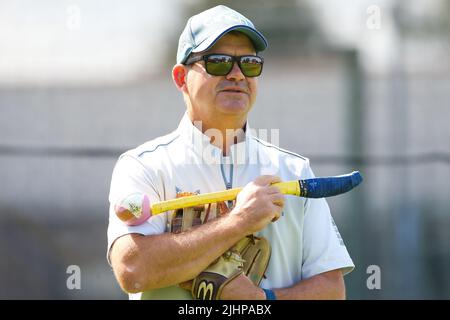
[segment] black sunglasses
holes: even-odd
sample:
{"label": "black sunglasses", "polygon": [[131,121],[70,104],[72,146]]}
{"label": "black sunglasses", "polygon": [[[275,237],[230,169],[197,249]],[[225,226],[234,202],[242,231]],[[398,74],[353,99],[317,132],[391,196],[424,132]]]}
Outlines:
{"label": "black sunglasses", "polygon": [[257,56],[253,55],[235,56],[228,55],[224,54],[209,54],[207,55],[199,56],[195,56],[188,58],[185,64],[186,65],[192,64],[201,60],[205,61],[205,66],[207,73],[216,76],[225,76],[229,74],[233,68],[235,60],[244,76],[249,77],[256,77],[260,75],[262,71],[264,61],[262,57]]}

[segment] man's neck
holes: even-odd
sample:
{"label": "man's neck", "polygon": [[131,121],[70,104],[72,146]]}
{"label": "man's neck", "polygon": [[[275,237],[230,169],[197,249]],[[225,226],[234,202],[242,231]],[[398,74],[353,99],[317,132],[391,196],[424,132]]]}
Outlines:
{"label": "man's neck", "polygon": [[245,140],[246,123],[247,119],[241,119],[237,121],[222,121],[219,123],[209,124],[203,121],[190,118],[192,122],[201,122],[201,128],[202,133],[211,138],[210,143],[218,148],[222,149],[223,155],[226,156],[230,154],[230,147],[234,144],[236,144]]}

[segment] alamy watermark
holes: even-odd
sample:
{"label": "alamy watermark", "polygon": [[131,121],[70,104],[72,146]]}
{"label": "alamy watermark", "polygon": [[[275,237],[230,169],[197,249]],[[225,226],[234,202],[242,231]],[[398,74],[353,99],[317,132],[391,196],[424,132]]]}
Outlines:
{"label": "alamy watermark", "polygon": [[366,273],[370,275],[367,279],[366,281],[366,285],[369,290],[373,290],[375,289],[380,290],[381,288],[381,268],[377,265],[369,265],[366,270]]}
{"label": "alamy watermark", "polygon": [[67,267],[66,272],[69,275],[66,281],[66,285],[67,289],[72,290],[80,290],[81,288],[81,270],[79,266],[77,265],[71,265]]}
{"label": "alamy watermark", "polygon": [[[260,147],[269,144],[274,147],[279,147],[279,142],[280,136],[279,129],[257,129],[250,128],[244,132],[244,129],[226,129],[225,133],[217,128],[210,128],[203,131],[202,125],[202,121],[194,121],[194,129],[192,132],[192,136],[188,138],[196,151],[200,153],[200,160],[202,164],[217,164],[231,162],[235,164],[256,164],[264,166],[277,165],[270,159],[259,152]],[[198,164],[199,156],[191,153],[186,149],[180,156],[186,164]],[[233,151],[229,156],[223,158],[221,146],[226,142],[233,141],[232,145]],[[235,144],[234,142],[243,142],[247,139],[247,143],[239,143]]]}
{"label": "alamy watermark", "polygon": [[366,27],[370,30],[380,30],[381,28],[381,10],[379,6],[375,5],[370,5],[366,10],[367,18],[366,23]]}
{"label": "alamy watermark", "polygon": [[77,5],[69,5],[66,9],[66,26],[70,31],[74,31],[82,29],[81,28],[81,8]]}

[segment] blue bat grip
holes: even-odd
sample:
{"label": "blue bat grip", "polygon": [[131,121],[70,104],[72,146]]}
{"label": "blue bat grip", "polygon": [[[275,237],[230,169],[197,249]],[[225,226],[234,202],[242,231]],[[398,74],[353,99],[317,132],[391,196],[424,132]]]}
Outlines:
{"label": "blue bat grip", "polygon": [[310,198],[318,198],[329,197],[341,194],[349,191],[360,184],[363,179],[361,175],[357,170],[351,173],[344,175],[328,177],[313,178],[311,179],[299,180],[300,188],[300,196]]}

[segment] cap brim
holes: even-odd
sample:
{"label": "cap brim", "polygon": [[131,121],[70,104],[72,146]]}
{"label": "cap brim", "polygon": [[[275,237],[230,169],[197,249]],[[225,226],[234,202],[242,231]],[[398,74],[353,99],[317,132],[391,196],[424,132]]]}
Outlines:
{"label": "cap brim", "polygon": [[201,52],[205,51],[209,49],[222,37],[226,34],[233,30],[241,32],[248,36],[252,42],[254,46],[256,52],[260,52],[266,49],[268,45],[267,41],[263,35],[255,29],[245,25],[239,25],[229,28],[222,30],[218,31],[206,39],[191,51],[194,52]]}

